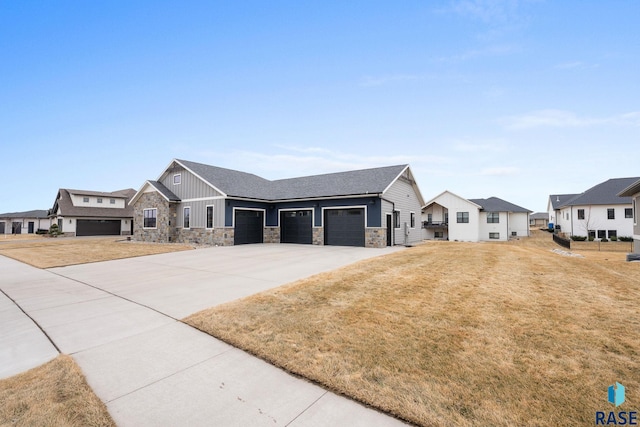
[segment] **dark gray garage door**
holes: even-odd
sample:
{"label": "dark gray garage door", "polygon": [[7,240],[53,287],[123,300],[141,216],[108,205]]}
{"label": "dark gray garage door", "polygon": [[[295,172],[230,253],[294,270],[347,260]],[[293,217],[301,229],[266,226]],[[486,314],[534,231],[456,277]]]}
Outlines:
{"label": "dark gray garage door", "polygon": [[255,243],[263,243],[263,234],[264,214],[262,211],[244,210],[236,210],[235,215],[235,224],[234,243],[235,245]]}
{"label": "dark gray garage door", "polygon": [[76,236],[88,236],[111,235],[120,235],[121,224],[121,220],[84,220],[78,219],[76,226]]}
{"label": "dark gray garage door", "polygon": [[329,209],[325,211],[325,216],[324,220],[325,228],[325,245],[351,246],[365,246],[365,232],[364,228],[365,224],[364,209],[357,208],[351,209]]}
{"label": "dark gray garage door", "polygon": [[280,214],[281,238],[281,243],[289,243],[312,244],[312,210],[301,210],[299,211],[282,211]]}

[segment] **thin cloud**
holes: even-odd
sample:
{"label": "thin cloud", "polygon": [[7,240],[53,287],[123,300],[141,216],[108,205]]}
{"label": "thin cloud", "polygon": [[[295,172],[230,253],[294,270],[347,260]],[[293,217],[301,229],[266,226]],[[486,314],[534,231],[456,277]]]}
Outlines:
{"label": "thin cloud", "polygon": [[519,130],[546,127],[566,128],[575,127],[585,127],[604,124],[640,126],[640,112],[632,112],[614,116],[601,118],[593,117],[580,117],[575,113],[570,111],[549,109],[545,110],[535,111],[524,115],[508,117],[501,120],[507,129],[512,130]]}
{"label": "thin cloud", "polygon": [[486,23],[505,22],[512,21],[518,17],[519,2],[515,0],[461,0],[452,3],[451,10],[458,14],[476,19]]}
{"label": "thin cloud", "polygon": [[500,167],[486,168],[481,170],[480,175],[485,176],[508,176],[515,175],[520,171],[517,167]]}
{"label": "thin cloud", "polygon": [[590,69],[599,67],[599,64],[593,64],[585,63],[581,61],[574,61],[572,62],[566,62],[558,64],[557,64],[553,67],[556,69],[564,70],[579,69]]}
{"label": "thin cloud", "polygon": [[391,83],[404,82],[409,82],[414,81],[423,80],[429,77],[428,75],[420,74],[394,74],[396,75],[382,76],[365,76],[360,83],[360,86],[370,87],[373,86],[379,86]]}
{"label": "thin cloud", "polygon": [[486,57],[510,55],[520,52],[522,49],[514,45],[495,45],[480,49],[471,50],[458,54],[436,58],[434,62],[461,62]]}
{"label": "thin cloud", "polygon": [[453,144],[453,150],[457,152],[466,153],[493,152],[502,152],[506,150],[506,143],[503,141],[491,141],[489,142],[472,143],[466,142],[458,142]]}

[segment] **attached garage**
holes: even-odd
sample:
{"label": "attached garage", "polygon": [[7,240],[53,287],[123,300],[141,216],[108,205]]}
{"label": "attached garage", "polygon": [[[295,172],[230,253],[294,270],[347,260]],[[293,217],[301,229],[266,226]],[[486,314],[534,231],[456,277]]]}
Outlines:
{"label": "attached garage", "polygon": [[363,208],[351,208],[349,209],[326,209],[324,214],[325,242],[326,245],[348,246],[356,246],[365,247],[365,214]]}
{"label": "attached garage", "polygon": [[121,235],[121,220],[98,220],[78,219],[76,225],[76,236],[90,236],[113,235]]}
{"label": "attached garage", "polygon": [[312,244],[312,210],[298,210],[296,211],[281,211],[280,214],[281,243]]}
{"label": "attached garage", "polygon": [[235,216],[234,245],[257,243],[263,243],[264,212],[255,210],[241,210],[239,209],[235,211]]}

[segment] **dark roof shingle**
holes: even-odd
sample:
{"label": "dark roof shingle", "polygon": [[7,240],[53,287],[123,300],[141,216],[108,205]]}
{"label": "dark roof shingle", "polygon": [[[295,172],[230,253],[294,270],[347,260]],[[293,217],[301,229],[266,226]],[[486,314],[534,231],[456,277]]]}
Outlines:
{"label": "dark roof shingle", "polygon": [[477,204],[481,206],[483,211],[490,212],[533,212],[529,210],[496,197],[492,197],[485,199],[468,199],[472,202]]}
{"label": "dark roof shingle", "polygon": [[604,205],[627,204],[631,204],[631,198],[618,196],[619,193],[640,179],[637,177],[631,177],[629,178],[618,178],[610,179],[593,187],[578,195],[564,202],[560,207],[569,206],[592,205]]}

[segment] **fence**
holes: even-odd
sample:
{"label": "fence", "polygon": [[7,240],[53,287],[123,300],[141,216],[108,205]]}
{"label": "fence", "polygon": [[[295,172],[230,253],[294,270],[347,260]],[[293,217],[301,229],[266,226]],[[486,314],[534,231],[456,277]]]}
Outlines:
{"label": "fence", "polygon": [[568,239],[563,238],[556,234],[553,234],[553,238],[554,242],[568,249],[572,248],[571,247],[571,241]]}

